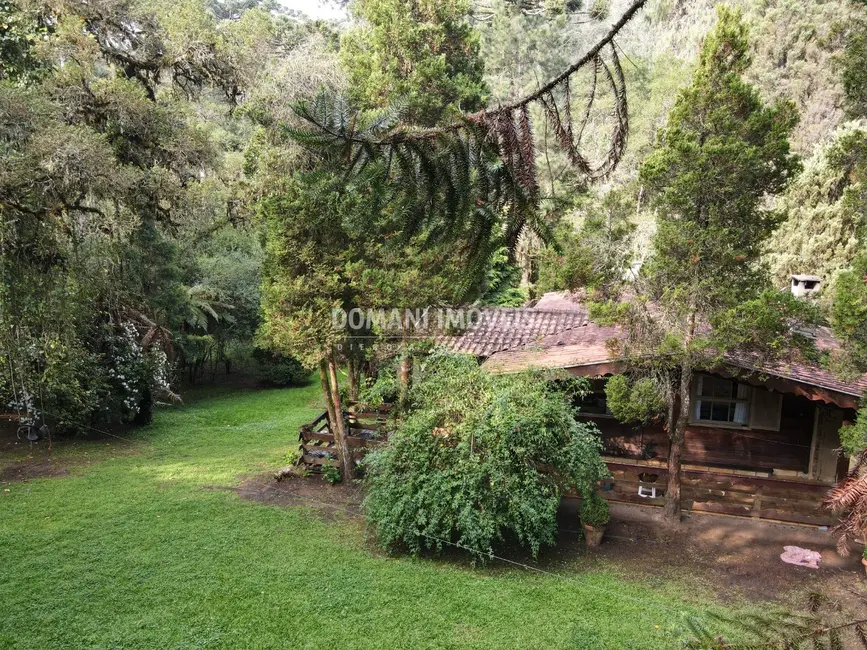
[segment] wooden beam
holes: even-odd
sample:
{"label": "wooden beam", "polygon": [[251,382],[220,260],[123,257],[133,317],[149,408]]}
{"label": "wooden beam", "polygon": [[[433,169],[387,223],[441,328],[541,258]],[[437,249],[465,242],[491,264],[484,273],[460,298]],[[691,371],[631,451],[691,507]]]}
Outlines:
{"label": "wooden beam", "polygon": [[814,419],[812,436],[810,450],[808,473],[808,478],[813,479],[815,478],[815,463],[816,451],[818,443],[818,431],[820,415],[820,405],[814,405]]}

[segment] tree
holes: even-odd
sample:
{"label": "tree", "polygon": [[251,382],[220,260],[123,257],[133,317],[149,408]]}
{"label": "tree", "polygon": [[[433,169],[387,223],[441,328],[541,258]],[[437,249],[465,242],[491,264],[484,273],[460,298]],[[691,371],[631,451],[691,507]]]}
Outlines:
{"label": "tree", "polygon": [[[768,272],[761,262],[762,248],[778,222],[776,216],[764,207],[766,197],[779,192],[799,167],[796,158],[789,153],[788,135],[797,121],[792,106],[783,102],[769,108],[742,78],[750,63],[747,30],[739,12],[721,5],[716,26],[703,43],[691,85],[681,91],[655,149],[643,165],[640,176],[658,210],[658,228],[632,302],[607,308],[608,316],[622,320],[627,332],[622,351],[629,359],[632,378],[654,382],[662,398],[662,414],[669,433],[668,482],[664,515],[670,521],[680,520],[680,470],[685,428],[690,415],[692,382],[696,370],[718,367],[729,350],[748,348],[753,354],[773,354],[790,332],[785,320],[797,307],[789,297],[770,291]],[[633,415],[642,408],[625,409],[630,400],[611,400],[612,412]],[[648,393],[640,389],[629,396],[640,399]],[[644,403],[645,412],[660,405]]]}
{"label": "tree", "polygon": [[807,273],[818,275],[823,279],[822,300],[826,303],[833,294],[838,275],[850,265],[862,247],[863,231],[867,220],[867,131],[857,128],[855,123],[839,129],[834,134],[833,140],[816,152],[807,162],[804,170],[778,201],[778,207],[786,218],[770,240],[768,260],[778,286],[787,284],[792,274]]}
{"label": "tree", "polygon": [[0,65],[7,80],[0,87],[0,358],[0,393],[4,404],[14,402],[26,419],[45,418],[61,429],[81,430],[96,421],[146,420],[155,391],[167,389],[168,360],[187,315],[201,320],[204,296],[213,304],[218,298],[185,285],[182,245],[193,230],[206,231],[215,220],[237,216],[234,180],[222,174],[232,139],[219,140],[228,121],[208,118],[236,105],[244,90],[255,82],[263,49],[273,31],[266,12],[248,11],[238,20],[219,24],[198,0],[189,0],[173,6],[141,2],[64,2],[3,4]]}
{"label": "tree", "polygon": [[260,211],[267,225],[267,253],[263,291],[264,320],[261,331],[263,339],[280,352],[293,355],[309,369],[318,369],[330,422],[332,426],[344,478],[352,476],[354,470],[345,435],[343,408],[338,381],[339,349],[345,338],[345,331],[333,325],[333,310],[347,311],[358,303],[348,274],[352,264],[358,260],[363,249],[365,232],[360,228],[369,214],[376,214],[381,177],[374,173],[366,177],[367,183],[345,185],[339,171],[322,166],[315,170],[298,173],[260,202]]}
{"label": "tree", "polygon": [[[556,515],[564,490],[577,490],[586,495],[594,492],[597,481],[609,475],[600,457],[601,441],[594,425],[576,420],[567,392],[556,380],[565,378],[542,374],[492,375],[480,368],[474,357],[437,351],[426,359],[410,392],[410,409],[390,438],[389,445],[365,457],[369,475],[369,490],[364,506],[369,521],[375,526],[378,542],[389,549],[406,548],[415,553],[427,548],[442,549],[444,544],[457,543],[473,552],[479,560],[492,553],[494,545],[508,535],[530,549],[535,557],[542,546],[555,543]],[[566,384],[579,392],[587,387],[573,377]]]}
{"label": "tree", "polygon": [[484,106],[487,90],[482,78],[483,64],[479,54],[478,36],[466,19],[469,4],[463,0],[449,0],[445,2],[430,2],[423,0],[355,0],[350,7],[352,15],[363,23],[347,32],[341,40],[341,58],[350,76],[350,95],[359,108],[382,108],[400,100],[406,103],[406,121],[432,127],[465,111],[475,111]]}
{"label": "tree", "polygon": [[[310,362],[318,355],[335,380],[322,382],[329,408],[339,409],[333,346],[343,334],[327,331],[332,308],[352,308],[363,304],[356,287],[371,281],[386,298],[405,304],[443,285],[437,277],[423,288],[412,282],[413,273],[424,275],[428,269],[410,264],[409,275],[392,273],[419,251],[443,251],[464,266],[461,282],[448,287],[449,295],[465,295],[484,279],[488,259],[504,245],[511,251],[526,229],[542,229],[536,210],[538,196],[532,126],[528,105],[535,103],[546,108],[546,119],[560,131],[559,141],[582,176],[599,177],[615,167],[625,145],[627,125],[625,88],[619,60],[611,40],[643,5],[645,0],[636,0],[605,36],[580,59],[533,94],[497,109],[453,116],[443,124],[422,129],[406,119],[403,109],[391,105],[377,110],[357,111],[347,99],[325,92],[292,107],[305,126],[298,128],[283,121],[274,121],[278,131],[287,134],[306,149],[302,159],[310,171],[295,179],[298,185],[276,188],[265,197],[265,211],[285,214],[271,231],[276,247],[269,263],[265,336],[281,349],[302,349]],[[560,113],[558,106],[569,101],[568,83],[577,70],[591,65],[615,97],[615,118],[610,148],[599,164],[591,164],[583,157],[575,140],[571,112]],[[315,251],[323,232],[327,233],[323,265],[289,255],[287,251]],[[293,221],[310,208],[310,223],[329,222],[324,231],[315,231]],[[356,246],[356,233],[382,238],[386,246]],[[349,260],[360,269],[360,284],[348,285],[345,274]],[[450,262],[436,267],[446,277],[453,277]],[[290,194],[285,207],[279,206],[287,189]],[[357,197],[346,196],[348,188],[357,188]],[[388,20],[399,21],[401,16],[391,13]],[[345,470],[351,470],[349,460],[342,461]],[[401,374],[408,378],[408,362]]]}
{"label": "tree", "polygon": [[838,62],[841,69],[842,79],[846,102],[846,112],[848,117],[853,118],[867,116],[867,6],[858,0],[853,0],[852,5],[856,13],[853,18],[843,51]]}
{"label": "tree", "polygon": [[632,258],[631,246],[635,225],[632,220],[636,208],[627,190],[612,190],[599,201],[588,201],[583,211],[583,220],[577,233],[571,224],[564,224],[559,235],[560,251],[549,247],[540,254],[536,289],[538,293],[563,290],[574,291],[580,288],[589,289],[596,295],[604,296],[617,289],[630,269]]}

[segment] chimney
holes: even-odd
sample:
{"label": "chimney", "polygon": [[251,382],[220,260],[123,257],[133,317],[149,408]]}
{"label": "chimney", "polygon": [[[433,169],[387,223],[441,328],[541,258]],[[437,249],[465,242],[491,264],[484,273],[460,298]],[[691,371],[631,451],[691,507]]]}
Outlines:
{"label": "chimney", "polygon": [[821,277],[813,275],[801,275],[791,275],[791,291],[794,296],[800,298],[810,296],[818,292],[821,286]]}

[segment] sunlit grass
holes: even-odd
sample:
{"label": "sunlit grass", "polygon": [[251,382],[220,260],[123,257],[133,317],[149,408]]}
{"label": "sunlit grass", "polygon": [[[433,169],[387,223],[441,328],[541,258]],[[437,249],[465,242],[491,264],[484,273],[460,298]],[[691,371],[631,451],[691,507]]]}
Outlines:
{"label": "sunlit grass", "polygon": [[74,454],[98,454],[99,461],[77,467],[70,476],[3,485],[0,495],[0,594],[0,648],[672,648],[683,640],[685,613],[700,616],[709,603],[689,594],[686,583],[645,584],[624,581],[609,572],[573,573],[568,580],[495,565],[478,570],[444,561],[387,557],[370,549],[357,522],[320,518],[303,509],[268,506],[242,500],[232,491],[203,489],[238,485],[244,476],[278,467],[295,441],[298,426],[318,411],[316,387],[256,392],[215,391],[211,397],[200,393],[183,406],[158,412],[154,425],[130,434],[135,443],[76,445]]}

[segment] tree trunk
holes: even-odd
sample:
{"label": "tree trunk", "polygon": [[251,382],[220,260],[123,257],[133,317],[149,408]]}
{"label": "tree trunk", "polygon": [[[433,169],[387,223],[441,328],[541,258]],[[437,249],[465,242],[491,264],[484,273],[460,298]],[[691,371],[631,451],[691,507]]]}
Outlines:
{"label": "tree trunk", "polygon": [[400,391],[399,398],[399,402],[402,409],[405,406],[412,376],[413,364],[413,358],[409,352],[407,341],[409,323],[405,312],[402,321],[402,347],[404,355],[400,362],[399,377],[399,387]]}
{"label": "tree trunk", "polygon": [[673,399],[669,409],[670,418],[676,413],[676,417],[673,422],[669,419],[669,450],[667,470],[668,474],[665,504],[663,510],[663,517],[667,522],[680,524],[681,518],[681,467],[686,426],[688,422],[691,405],[691,387],[693,375],[691,364],[688,362],[682,365],[678,392],[677,396],[678,408],[675,409]]}
{"label": "tree trunk", "polygon": [[346,430],[339,390],[339,385],[337,375],[337,365],[332,351],[327,358],[329,383],[335,416],[332,427],[332,431],[336,443],[344,480],[352,479],[354,473],[353,463],[346,438]]}
{"label": "tree trunk", "polygon": [[401,359],[400,368],[400,400],[402,404],[405,402],[411,381],[413,366],[413,357],[408,354]]}
{"label": "tree trunk", "polygon": [[348,361],[349,394],[349,399],[353,402],[357,402],[359,399],[360,386],[361,364],[358,360],[350,357]]}
{"label": "tree trunk", "polygon": [[320,380],[327,411],[330,428],[334,429],[336,418],[335,411],[330,386],[327,360],[324,358],[319,361],[319,370]]}

